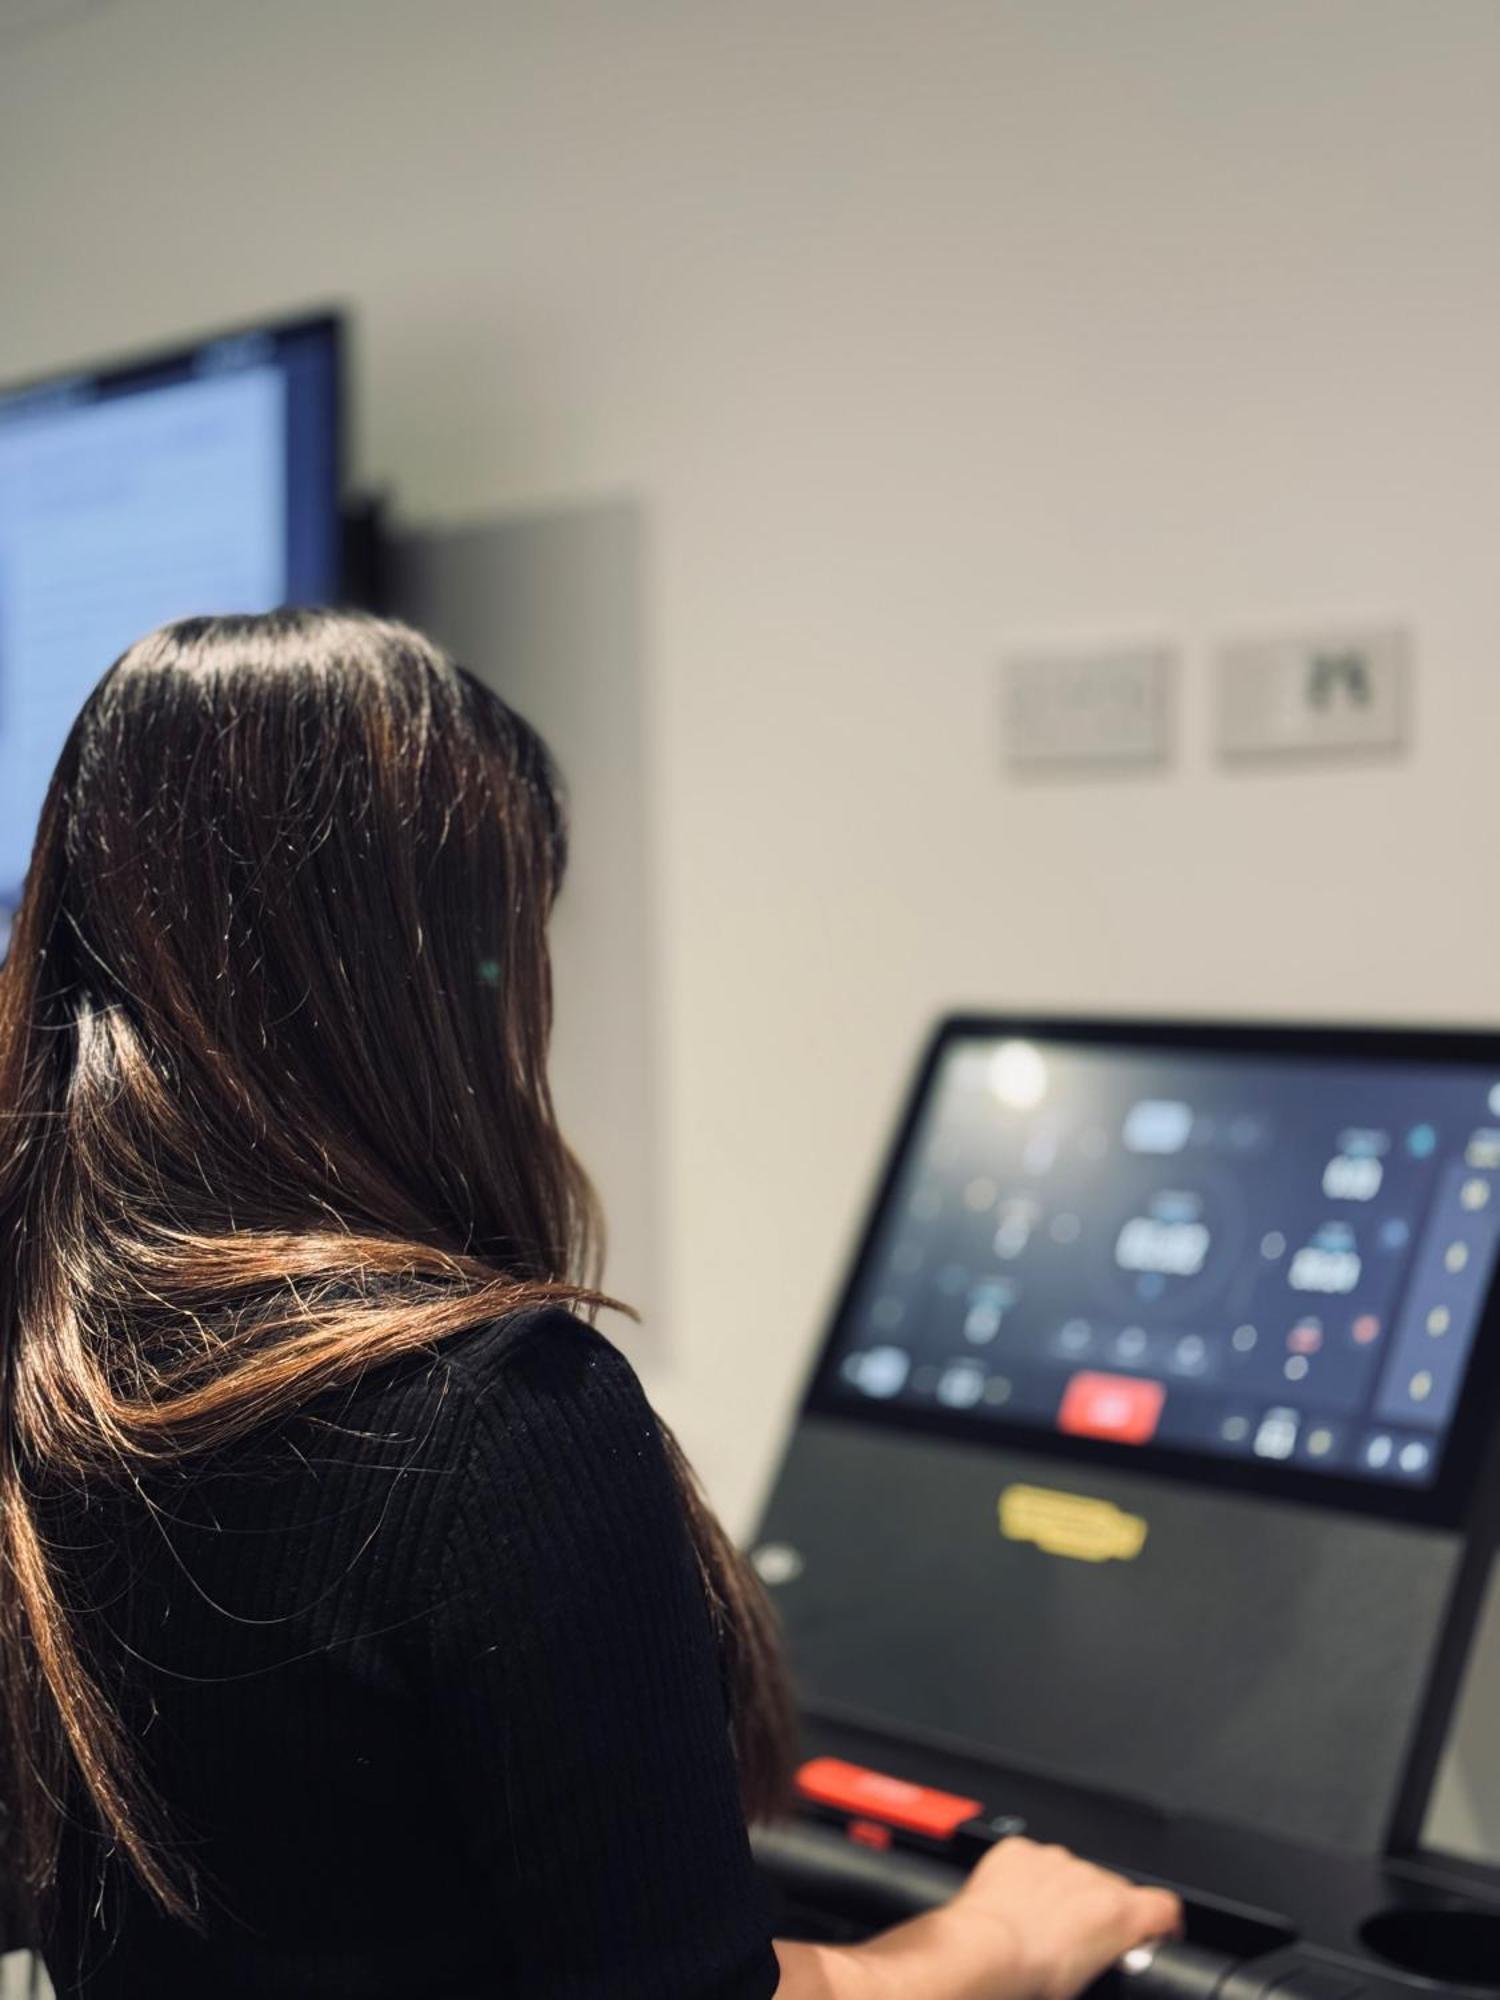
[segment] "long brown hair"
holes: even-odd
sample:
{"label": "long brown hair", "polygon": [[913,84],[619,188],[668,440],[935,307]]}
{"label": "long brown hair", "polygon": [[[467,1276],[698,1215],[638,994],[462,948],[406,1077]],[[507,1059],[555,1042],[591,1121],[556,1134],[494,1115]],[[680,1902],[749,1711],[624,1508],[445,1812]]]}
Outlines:
{"label": "long brown hair", "polygon": [[[596,1307],[594,1200],[555,1123],[545,1067],[552,1003],[545,927],[565,867],[566,823],[550,758],[537,735],[492,693],[408,628],[351,615],[287,613],[183,622],[146,637],[111,668],[80,714],[51,784],[0,990],[0,1756],[12,1865],[39,1899],[53,1883],[66,1802],[78,1798],[164,1908],[189,1916],[195,1885],[170,1850],[170,1822],[80,1641],[47,1539],[43,1495],[61,1482],[138,1482],[154,1467],[213,1449],[384,1361],[542,1300]],[[785,1768],[788,1710],[769,1609],[667,1440],[718,1629],[747,1811],[773,1807]]]}

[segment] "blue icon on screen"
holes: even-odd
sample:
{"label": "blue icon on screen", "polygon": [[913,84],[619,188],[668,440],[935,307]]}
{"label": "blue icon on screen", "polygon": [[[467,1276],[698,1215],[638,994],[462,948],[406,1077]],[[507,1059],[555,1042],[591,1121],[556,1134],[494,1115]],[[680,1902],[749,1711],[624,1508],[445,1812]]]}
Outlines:
{"label": "blue icon on screen", "polygon": [[1431,1156],[1437,1146],[1437,1133],[1430,1124],[1424,1123],[1414,1126],[1408,1133],[1406,1139],[1407,1152],[1414,1158],[1425,1159]]}

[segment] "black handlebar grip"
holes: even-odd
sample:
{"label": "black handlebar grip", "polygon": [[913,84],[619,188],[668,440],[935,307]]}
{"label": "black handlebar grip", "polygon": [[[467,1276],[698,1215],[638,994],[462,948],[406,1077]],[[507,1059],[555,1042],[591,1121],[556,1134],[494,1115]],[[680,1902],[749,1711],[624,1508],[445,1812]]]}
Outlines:
{"label": "black handlebar grip", "polygon": [[895,1849],[877,1850],[859,1845],[827,1827],[790,1820],[773,1826],[751,1828],[751,1843],[756,1860],[767,1877],[789,1895],[832,1908],[844,1915],[868,1921],[874,1930],[936,1908],[951,1899],[966,1879],[966,1870]]}
{"label": "black handlebar grip", "polygon": [[1183,1941],[1170,1939],[1141,1946],[1129,1952],[1094,1991],[1098,1996],[1129,1996],[1129,2000],[1216,2000],[1226,1981],[1242,1962],[1223,1953]]}

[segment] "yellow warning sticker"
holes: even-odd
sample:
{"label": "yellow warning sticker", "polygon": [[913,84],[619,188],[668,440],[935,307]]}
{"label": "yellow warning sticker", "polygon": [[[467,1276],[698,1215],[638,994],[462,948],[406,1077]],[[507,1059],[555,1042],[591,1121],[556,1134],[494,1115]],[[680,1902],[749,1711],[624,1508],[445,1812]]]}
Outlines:
{"label": "yellow warning sticker", "polygon": [[1000,1496],[998,1511],[1000,1533],[1008,1540],[1031,1543],[1048,1555],[1095,1563],[1135,1560],[1142,1552],[1149,1532],[1146,1520],[1123,1510],[1113,1502],[1025,1484],[1008,1486]]}

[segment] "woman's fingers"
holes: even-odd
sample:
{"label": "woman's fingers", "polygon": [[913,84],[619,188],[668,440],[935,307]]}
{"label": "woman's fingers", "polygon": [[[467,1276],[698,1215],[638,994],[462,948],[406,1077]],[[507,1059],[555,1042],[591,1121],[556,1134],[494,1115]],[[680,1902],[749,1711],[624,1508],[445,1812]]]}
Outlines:
{"label": "woman's fingers", "polygon": [[1166,1890],[1138,1886],[1063,1849],[1016,1839],[1001,1843],[980,1863],[958,1901],[971,1912],[1003,1928],[1012,1942],[1019,1976],[1013,1989],[1026,2000],[1070,2000],[1133,1946],[1179,1932],[1183,1916],[1179,1900]]}

